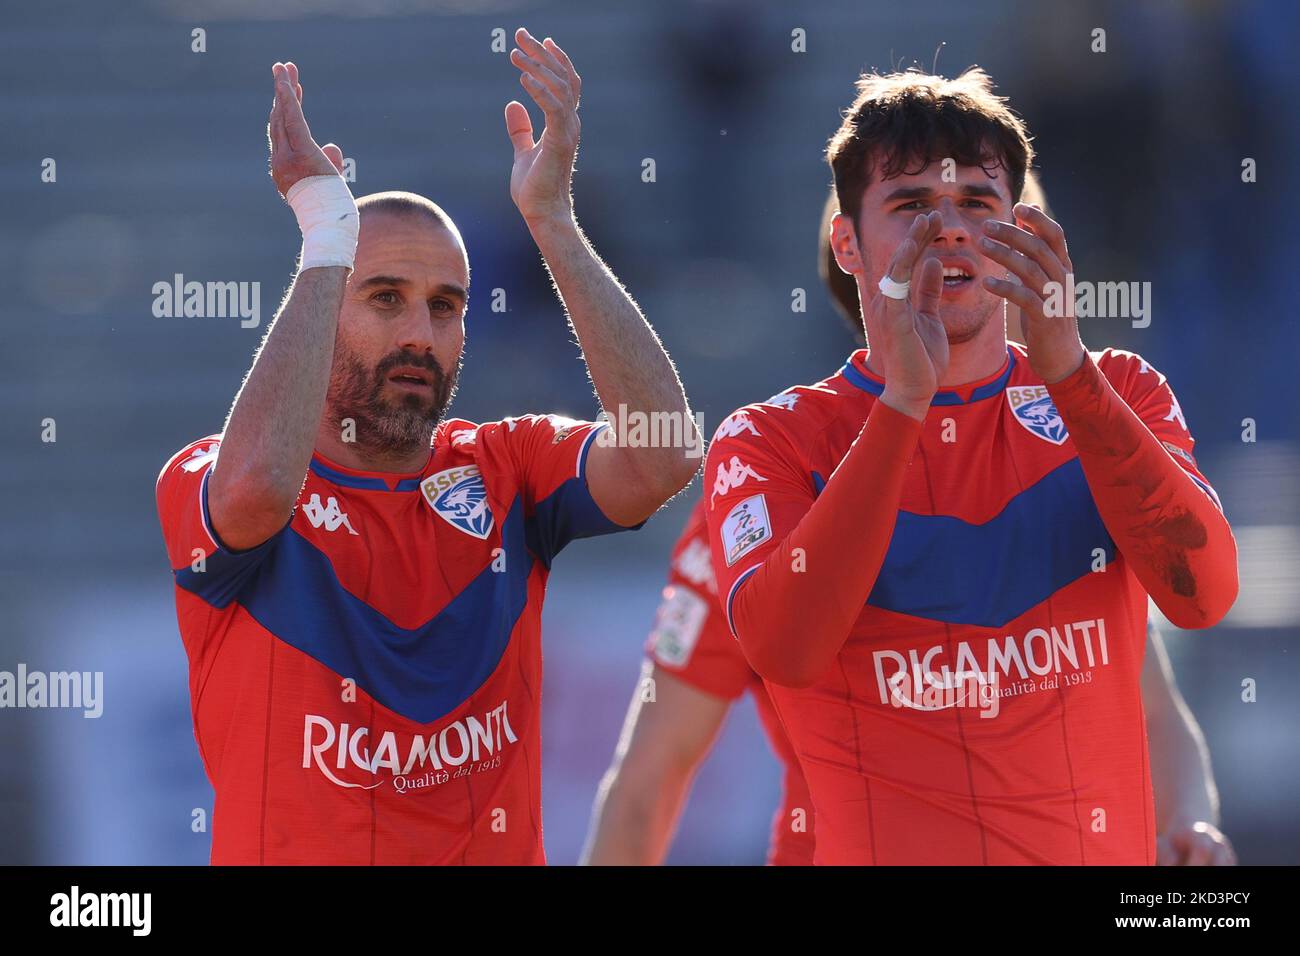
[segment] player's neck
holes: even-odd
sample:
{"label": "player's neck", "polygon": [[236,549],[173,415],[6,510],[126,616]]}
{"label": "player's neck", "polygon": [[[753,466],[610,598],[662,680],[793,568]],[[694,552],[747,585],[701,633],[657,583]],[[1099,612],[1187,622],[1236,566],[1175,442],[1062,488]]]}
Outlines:
{"label": "player's neck", "polygon": [[1000,370],[1007,359],[1007,341],[1004,323],[992,322],[973,339],[962,343],[950,343],[948,367],[939,387],[943,389],[951,389],[988,378]]}
{"label": "player's neck", "polygon": [[314,451],[334,463],[353,470],[379,473],[412,474],[420,472],[428,462],[431,448],[427,445],[411,452],[388,455],[366,447],[355,441],[344,441],[340,431],[331,422],[323,421],[318,432]]}

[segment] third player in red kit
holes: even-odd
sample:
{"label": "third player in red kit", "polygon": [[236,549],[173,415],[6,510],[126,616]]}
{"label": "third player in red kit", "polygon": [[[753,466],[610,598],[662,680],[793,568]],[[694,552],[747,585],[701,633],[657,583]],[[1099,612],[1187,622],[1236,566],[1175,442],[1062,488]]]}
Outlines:
{"label": "third player in red kit", "polygon": [[[598,794],[584,862],[600,865],[660,864],[666,856],[678,816],[695,773],[712,745],[733,702],[750,693],[768,741],[781,766],[781,802],[772,819],[767,863],[782,866],[812,864],[814,842],[812,806],[798,761],[762,682],[741,654],[721,612],[710,557],[703,500],[694,506],[672,551],[668,578],[645,650],[647,658],[611,765]],[[652,701],[642,693],[647,685],[655,687]]]}
{"label": "third player in red kit", "polygon": [[[1038,208],[1017,203],[1032,155],[1023,126],[977,72],[952,80],[908,73],[862,78],[860,94],[828,150],[841,206],[831,240],[839,265],[859,282],[868,342],[834,377],[739,411],[725,421],[708,452],[705,487],[713,562],[722,606],[751,666],[763,677],[804,768],[816,810],[817,863],[1138,864],[1154,862],[1156,832],[1139,681],[1149,596],[1178,627],[1208,627],[1224,616],[1236,595],[1235,542],[1212,489],[1194,461],[1192,438],[1167,380],[1135,354],[1085,351],[1064,289],[1073,290],[1072,266],[1061,229]],[[1026,347],[1006,343],[1004,299],[1020,306]]]}

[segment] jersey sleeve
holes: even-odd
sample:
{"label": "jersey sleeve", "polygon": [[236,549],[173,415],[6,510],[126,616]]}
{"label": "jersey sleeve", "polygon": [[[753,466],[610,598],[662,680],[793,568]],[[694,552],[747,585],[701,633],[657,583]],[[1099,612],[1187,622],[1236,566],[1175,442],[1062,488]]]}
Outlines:
{"label": "jersey sleeve", "polygon": [[738,643],[730,634],[717,597],[707,538],[707,526],[702,522],[691,521],[675,548],[668,581],[663,590],[654,625],[645,645],[646,654],[656,665],[695,688],[723,699],[733,700],[741,696],[755,677]]}
{"label": "jersey sleeve", "polygon": [[735,633],[732,605],[737,588],[760,566],[800,522],[816,498],[811,474],[800,467],[797,453],[775,434],[768,411],[752,405],[732,414],[720,426],[706,456],[704,494],[718,598],[730,632]]}
{"label": "jersey sleeve", "polygon": [[1077,371],[1046,387],[1068,431],[1105,528],[1147,592],[1170,621],[1184,630],[1209,627],[1221,620],[1236,599],[1238,588],[1237,545],[1216,496],[1194,463],[1191,438],[1174,395],[1162,378],[1133,354],[1109,349],[1099,355],[1087,352]]}
{"label": "jersey sleeve", "polygon": [[707,459],[705,492],[709,497],[710,543],[727,621],[754,670],[764,679],[784,686],[809,687],[839,654],[875,583],[892,535],[906,474],[921,433],[921,422],[876,401],[871,407],[857,438],[829,476],[820,480],[811,472],[808,452],[824,430],[803,418],[797,443],[793,428],[774,438],[772,422],[760,416],[762,409],[746,410],[748,428],[729,427],[717,437]]}
{"label": "jersey sleeve", "polygon": [[243,551],[234,551],[225,546],[212,528],[208,513],[207,493],[209,477],[218,458],[220,437],[211,436],[187,445],[170,459],[159,474],[155,490],[157,506],[170,565],[178,585],[219,609],[228,606],[281,539],[283,530],[257,547]]}
{"label": "jersey sleeve", "polygon": [[503,449],[516,474],[526,510],[530,548],[548,567],[556,555],[572,540],[640,528],[645,522],[632,526],[620,525],[607,517],[592,497],[586,477],[586,464],[592,447],[606,427],[606,423],[574,420],[555,415],[528,415],[480,426],[478,441]]}
{"label": "jersey sleeve", "polygon": [[1197,464],[1193,452],[1195,443],[1177,399],[1165,376],[1139,356],[1118,350],[1108,350],[1103,357],[1103,368],[1122,397],[1180,466],[1211,500],[1219,511],[1223,510],[1219,497]]}

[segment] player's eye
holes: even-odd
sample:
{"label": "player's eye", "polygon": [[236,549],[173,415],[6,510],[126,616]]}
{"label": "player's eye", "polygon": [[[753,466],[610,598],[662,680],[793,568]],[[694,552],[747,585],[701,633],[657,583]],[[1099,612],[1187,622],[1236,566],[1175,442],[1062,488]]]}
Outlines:
{"label": "player's eye", "polygon": [[981,200],[973,199],[968,199],[962,204],[975,208],[987,209],[991,208],[988,203]]}
{"label": "player's eye", "polygon": [[379,291],[371,297],[371,302],[379,305],[388,306],[396,305],[400,303],[400,298],[396,292],[391,290]]}
{"label": "player's eye", "polygon": [[897,207],[896,211],[906,211],[914,209],[920,209],[923,204],[921,200],[912,200]]}
{"label": "player's eye", "polygon": [[429,304],[431,311],[438,314],[447,314],[455,311],[455,307],[449,300],[442,298],[434,298]]}

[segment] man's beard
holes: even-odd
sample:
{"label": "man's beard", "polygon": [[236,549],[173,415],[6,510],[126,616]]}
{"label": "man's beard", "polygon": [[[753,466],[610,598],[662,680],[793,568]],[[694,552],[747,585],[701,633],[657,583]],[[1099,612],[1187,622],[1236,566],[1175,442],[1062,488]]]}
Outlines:
{"label": "man's beard", "polygon": [[[333,427],[345,435],[344,422],[349,418],[355,423],[352,430],[355,445],[369,458],[387,461],[403,459],[430,447],[433,433],[454,397],[460,365],[448,376],[432,356],[401,352],[390,354],[375,368],[368,370],[355,354],[340,345],[337,349],[326,401],[327,415]],[[395,400],[385,397],[389,373],[398,366],[410,366],[428,371],[432,379],[432,395],[404,394]]]}

